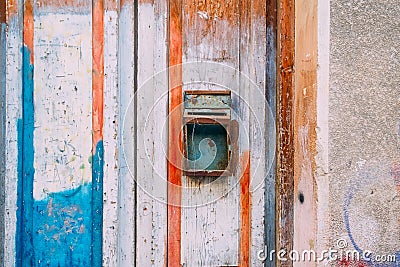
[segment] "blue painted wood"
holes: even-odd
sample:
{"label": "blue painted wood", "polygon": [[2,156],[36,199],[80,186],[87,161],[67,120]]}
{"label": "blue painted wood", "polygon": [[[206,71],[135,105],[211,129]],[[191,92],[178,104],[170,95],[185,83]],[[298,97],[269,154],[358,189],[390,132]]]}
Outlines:
{"label": "blue painted wood", "polygon": [[25,46],[23,50],[23,112],[18,124],[18,199],[16,247],[16,266],[102,266],[102,193],[104,154],[103,141],[99,142],[91,160],[92,168],[92,182],[86,182],[76,188],[48,194],[45,199],[35,200],[33,196],[35,173],[34,163],[35,157],[34,145],[35,131],[35,123],[34,80],[34,66],[30,63],[31,51]]}

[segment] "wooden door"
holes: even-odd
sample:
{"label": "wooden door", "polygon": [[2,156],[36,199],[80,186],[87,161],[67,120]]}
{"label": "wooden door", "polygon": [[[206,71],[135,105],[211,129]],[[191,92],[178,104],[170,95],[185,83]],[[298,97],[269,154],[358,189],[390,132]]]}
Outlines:
{"label": "wooden door", "polygon": [[[58,1],[8,0],[7,7],[8,36],[1,39],[7,49],[0,59],[5,65],[6,82],[4,95],[7,126],[3,134],[11,141],[5,144],[6,179],[3,188],[5,195],[5,229],[11,237],[4,238],[5,265],[32,266],[244,266],[263,266],[259,252],[275,246],[275,147],[276,5],[275,1],[205,0],[128,0]],[[232,169],[231,174],[218,177],[205,175],[196,177],[187,174],[182,163],[185,159],[184,114],[184,95],[189,91],[228,92],[231,98],[230,109],[228,156]]]}

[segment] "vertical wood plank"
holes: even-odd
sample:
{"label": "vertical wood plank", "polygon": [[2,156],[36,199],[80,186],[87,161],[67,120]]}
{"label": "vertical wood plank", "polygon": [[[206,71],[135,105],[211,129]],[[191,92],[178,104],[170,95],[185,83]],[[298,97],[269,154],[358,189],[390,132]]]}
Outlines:
{"label": "vertical wood plank", "polygon": [[18,162],[19,160],[18,195],[19,200],[18,202],[19,222],[17,241],[17,264],[34,264],[33,253],[33,198],[32,194],[34,179],[34,146],[33,142],[34,120],[34,101],[33,97],[34,61],[34,53],[33,49],[34,37],[34,20],[33,1],[24,0],[23,25],[23,48],[22,52],[23,60],[22,64],[23,69],[22,76],[23,81],[22,86],[22,118],[18,128],[19,134],[19,149]]}
{"label": "vertical wood plank", "polygon": [[[239,113],[242,123],[243,130],[239,133],[240,147],[240,155],[241,159],[240,164],[243,173],[240,179],[240,221],[239,254],[239,266],[250,266],[250,257],[251,219],[252,192],[250,192],[251,166],[251,156],[254,152],[250,150],[252,139],[250,129],[250,103],[251,95],[255,92],[251,92],[251,79],[245,79],[240,75],[239,88],[239,97],[240,113]],[[251,1],[240,1],[240,36],[239,51],[240,55],[239,62],[239,71],[245,75],[251,75],[254,71],[254,66],[251,61],[253,54],[253,48],[251,45],[252,38],[251,33],[251,18],[252,14],[251,5]],[[246,147],[246,139],[250,140]]]}
{"label": "vertical wood plank", "polygon": [[[277,210],[276,227],[277,231],[276,242],[276,250],[285,249],[289,251],[293,249],[293,240],[294,228],[293,224],[294,182],[294,157],[293,153],[294,149],[294,127],[293,123],[294,99],[294,38],[294,1],[290,0],[281,0],[278,5],[278,46],[277,51],[278,65],[277,112],[278,149],[277,162],[277,191],[276,200]],[[278,266],[293,266],[291,261],[284,262],[277,260]]]}
{"label": "vertical wood plank", "polygon": [[[185,207],[182,211],[182,264],[189,266],[233,266],[238,265],[239,235],[239,213],[240,187],[238,183],[240,170],[236,175],[229,177],[221,177],[214,181],[205,177],[194,179],[190,177],[182,177],[183,192],[182,203]],[[183,2],[183,62],[190,65],[190,69],[185,65],[183,90],[216,90],[227,89],[232,90],[233,102],[237,103],[238,85],[238,75],[231,70],[239,70],[239,42],[240,38],[239,31],[239,5],[240,1],[206,1],[188,0]],[[239,107],[235,106],[233,113],[238,113]],[[232,87],[224,88],[220,86],[234,85]],[[200,64],[193,64],[189,62],[196,62]]]}
{"label": "vertical wood plank", "polygon": [[165,149],[164,127],[167,123],[168,78],[167,65],[167,1],[138,1],[137,32],[138,36],[137,57],[137,66],[139,66],[137,74],[137,89],[136,93],[137,105],[137,179],[137,230],[136,266],[166,266],[167,245],[167,204],[167,183]]}
{"label": "vertical wood plank", "polygon": [[8,233],[4,237],[3,266],[12,266],[17,263],[16,254],[16,236],[19,229],[18,224],[21,219],[17,217],[18,189],[18,182],[20,167],[16,162],[19,156],[19,148],[18,144],[20,137],[18,129],[22,114],[22,56],[23,34],[22,30],[23,26],[23,0],[13,1],[5,1],[6,9],[7,37],[5,41],[6,50],[3,50],[5,54],[5,74],[6,82],[4,83],[5,89],[5,105],[4,109],[5,123],[4,128],[6,139],[4,146],[5,155],[4,162],[6,167],[4,173],[4,233]]}
{"label": "vertical wood plank", "polygon": [[250,266],[256,266],[262,264],[258,256],[258,252],[264,249],[265,231],[264,223],[268,224],[272,224],[275,220],[265,221],[265,191],[267,190],[265,186],[265,180],[271,167],[271,160],[266,158],[267,153],[274,157],[275,132],[273,119],[270,108],[267,103],[266,92],[266,77],[275,74],[267,72],[267,49],[266,45],[267,33],[266,21],[267,17],[266,9],[267,1],[255,0],[257,1],[250,1],[249,8],[249,22],[247,30],[249,35],[247,46],[248,53],[246,58],[246,52],[241,58],[241,62],[248,65],[249,73],[244,72],[248,77],[251,83],[249,88],[248,97],[249,118],[250,152],[249,164],[250,178],[249,192],[251,199],[250,214],[249,263]]}
{"label": "vertical wood plank", "polygon": [[[0,218],[5,218],[5,177],[6,167],[5,163],[6,159],[6,148],[5,144],[6,132],[6,71],[7,70],[6,63],[7,63],[6,58],[6,1],[2,1],[0,4]],[[5,223],[3,219],[0,223],[0,256],[2,259],[4,254],[5,230]],[[3,263],[0,263],[0,266],[3,266]]]}
{"label": "vertical wood plank", "polygon": [[[267,178],[265,184],[265,218],[264,229],[265,239],[264,243],[266,248],[271,249],[276,249],[276,243],[275,235],[276,231],[276,204],[275,200],[276,196],[276,128],[276,102],[277,104],[276,98],[277,94],[276,89],[276,79],[277,75],[276,66],[277,60],[276,56],[277,44],[277,1],[270,0],[266,1],[267,8],[266,15],[266,69],[266,100],[265,104],[268,105],[265,109],[271,108],[271,117],[266,118],[266,155]],[[265,267],[271,267],[275,266],[275,258],[269,259],[269,255],[265,263]],[[270,135],[274,132],[274,136]]]}
{"label": "vertical wood plank", "polygon": [[[91,265],[101,265],[102,200],[103,150],[102,146],[103,74],[103,49],[102,45],[103,29],[96,33],[96,38],[92,38],[92,18],[90,2],[69,2],[57,3],[49,1],[43,3],[26,1],[24,16],[24,44],[23,105],[21,150],[20,195],[20,212],[23,219],[19,225],[20,242],[17,246],[20,264],[37,266],[41,264],[68,265],[86,264]],[[95,7],[94,19],[101,24],[102,14],[98,20],[97,13],[104,14],[102,5]],[[96,44],[96,49],[92,50],[93,44]]]}
{"label": "vertical wood plank", "polygon": [[[316,250],[315,244],[317,227],[316,200],[316,181],[315,179],[316,167],[315,159],[316,155],[316,126],[317,112],[316,105],[317,89],[318,31],[318,1],[295,1],[295,5],[296,14],[302,14],[302,16],[295,16],[296,31],[295,36],[295,64],[296,68],[295,77],[295,97],[294,136],[295,161],[294,170],[294,190],[295,194],[294,211],[294,247],[297,251],[312,250]],[[310,266],[310,264],[305,262],[296,262],[294,266]],[[298,200],[301,193],[303,196],[303,201]]]}
{"label": "vertical wood plank", "polygon": [[180,152],[182,140],[180,134],[182,121],[180,112],[174,112],[174,109],[178,108],[182,101],[182,87],[180,86],[182,79],[182,68],[179,66],[182,62],[182,0],[171,0],[169,7],[169,67],[175,67],[169,71],[169,96],[168,109],[169,113],[168,130],[168,176],[168,224],[167,228],[168,234],[167,240],[168,244],[167,259],[169,267],[181,266],[181,200],[182,194],[181,190],[182,182],[182,175],[181,166],[174,165],[174,163],[180,162]]}
{"label": "vertical wood plank", "polygon": [[[134,119],[136,115],[136,111],[134,107],[135,74],[136,70],[135,61],[135,48],[136,44],[135,35],[135,6],[133,1],[125,0],[127,1],[120,1],[119,26],[118,30],[119,34],[118,54],[119,72],[119,122],[119,148],[118,159],[119,165],[118,208],[118,266],[131,266],[135,263],[136,231],[136,188],[133,175],[136,168],[136,162],[134,158],[134,152],[136,145]],[[124,124],[132,123],[134,127],[125,130]]]}
{"label": "vertical wood plank", "polygon": [[118,166],[118,125],[121,123],[118,117],[119,105],[118,63],[118,1],[114,0],[105,0],[104,19],[104,141],[104,165],[103,196],[103,255],[102,266],[117,266],[118,226]]}
{"label": "vertical wood plank", "polygon": [[92,134],[92,203],[92,242],[91,246],[92,252],[92,265],[99,266],[102,264],[102,236],[103,231],[102,227],[103,215],[103,187],[104,165],[104,148],[103,137],[104,115],[104,0],[93,0],[92,5]]}

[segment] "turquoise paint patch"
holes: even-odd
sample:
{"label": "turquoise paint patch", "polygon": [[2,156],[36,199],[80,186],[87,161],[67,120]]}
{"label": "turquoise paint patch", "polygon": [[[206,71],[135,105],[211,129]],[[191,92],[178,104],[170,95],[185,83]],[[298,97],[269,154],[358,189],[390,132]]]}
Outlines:
{"label": "turquoise paint patch", "polygon": [[30,50],[24,45],[23,52],[23,79],[22,98],[23,108],[22,117],[18,122],[18,182],[16,252],[16,266],[101,266],[102,262],[102,207],[104,151],[102,140],[97,144],[92,163],[92,172],[93,178],[92,183],[82,185],[78,188],[49,194],[45,200],[33,201],[33,183],[35,175],[34,162],[34,103],[33,76],[34,68],[30,61]]}
{"label": "turquoise paint patch", "polygon": [[35,262],[34,266],[92,266],[90,257],[91,253],[92,223],[91,204],[92,184],[86,184],[80,186],[76,189],[50,194],[45,200],[35,201],[33,206],[34,210],[33,219],[34,217],[34,233],[33,238],[35,254]]}
{"label": "turquoise paint patch", "polygon": [[92,266],[102,266],[102,232],[103,210],[103,180],[104,154],[104,150],[103,141],[101,140],[96,144],[96,149],[93,155],[92,160],[92,182],[93,186],[92,195],[93,206],[92,207],[93,227],[92,244],[93,248],[92,259]]}
{"label": "turquoise paint patch", "polygon": [[30,62],[31,52],[25,45],[22,52],[23,56],[23,68],[22,73],[23,77],[22,96],[22,118],[18,124],[18,187],[17,191],[18,197],[17,223],[16,248],[16,266],[33,266],[34,261],[33,236],[33,193],[33,183],[35,170],[33,165],[34,161],[34,147],[33,143],[34,133],[34,110],[33,87],[33,79],[34,67]]}

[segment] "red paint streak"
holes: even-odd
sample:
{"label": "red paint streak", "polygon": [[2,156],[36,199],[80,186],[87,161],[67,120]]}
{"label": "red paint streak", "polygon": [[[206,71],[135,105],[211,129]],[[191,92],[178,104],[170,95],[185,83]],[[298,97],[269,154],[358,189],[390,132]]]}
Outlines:
{"label": "red paint streak", "polygon": [[34,28],[33,7],[33,1],[31,0],[26,0],[25,3],[24,8],[23,25],[24,23],[23,37],[24,43],[29,50],[30,52],[30,62],[33,66],[34,62]]}
{"label": "red paint streak", "polygon": [[367,263],[366,263],[362,261],[355,261],[344,259],[340,260],[338,260],[335,265],[337,267],[366,267],[368,266]]}
{"label": "red paint streak", "polygon": [[[169,82],[170,86],[169,91],[169,144],[168,181],[169,181],[168,188],[168,234],[167,238],[168,242],[167,255],[168,266],[175,267],[181,265],[181,197],[182,171],[180,166],[175,166],[173,163],[181,162],[181,137],[180,132],[182,121],[180,112],[171,112],[182,103],[182,90],[181,86],[174,87],[170,85],[181,84],[182,78],[182,71],[181,67],[176,67],[169,72]],[[169,63],[170,67],[182,64],[182,0],[170,0],[170,38]]]}
{"label": "red paint streak", "polygon": [[242,267],[250,266],[250,238],[251,230],[250,232],[251,212],[250,185],[250,155],[249,151],[245,151],[242,156],[240,162],[243,169],[243,174],[240,180],[240,190],[241,188],[240,197],[240,233],[239,256],[239,266]]}
{"label": "red paint streak", "polygon": [[92,58],[93,62],[92,81],[92,95],[93,101],[92,105],[92,109],[93,145],[93,154],[97,144],[103,137],[103,119],[104,97],[104,26],[103,9],[104,11],[103,1],[99,0],[95,0],[93,4],[92,23]]}
{"label": "red paint streak", "polygon": [[394,162],[391,170],[391,174],[393,178],[399,194],[400,196],[400,165],[396,162]]}

